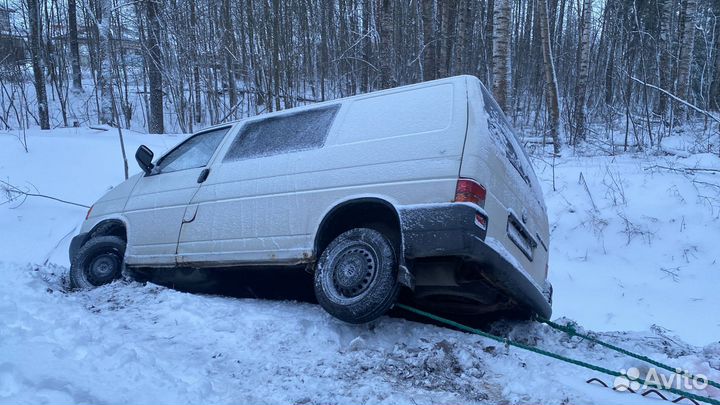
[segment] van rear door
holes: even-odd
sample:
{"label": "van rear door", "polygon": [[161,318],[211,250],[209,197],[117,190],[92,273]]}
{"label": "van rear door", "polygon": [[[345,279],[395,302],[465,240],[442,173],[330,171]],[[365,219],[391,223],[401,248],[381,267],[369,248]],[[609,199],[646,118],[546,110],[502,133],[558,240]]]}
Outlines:
{"label": "van rear door", "polygon": [[487,197],[485,209],[489,214],[487,242],[498,250],[504,250],[512,255],[539,284],[544,280],[547,261],[548,222],[541,189],[530,162],[505,115],[485,87],[475,78],[468,78],[468,132],[461,167],[460,176],[474,179],[486,187]]}

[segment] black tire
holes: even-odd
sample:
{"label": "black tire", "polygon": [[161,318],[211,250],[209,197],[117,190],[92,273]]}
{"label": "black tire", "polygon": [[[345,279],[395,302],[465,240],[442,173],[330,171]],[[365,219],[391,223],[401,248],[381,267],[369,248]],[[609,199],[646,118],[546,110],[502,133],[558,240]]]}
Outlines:
{"label": "black tire", "polygon": [[332,241],[322,253],[318,261],[314,281],[315,294],[319,303],[328,313],[345,322],[358,324],[371,321],[379,317],[389,310],[396,301],[400,290],[400,285],[397,278],[398,266],[398,258],[390,239],[377,230],[365,228],[355,228],[341,234]]}
{"label": "black tire", "polygon": [[126,244],[124,240],[115,236],[101,236],[91,238],[80,248],[72,261],[69,276],[71,289],[91,289],[111,282],[121,277],[122,273],[125,249]]}

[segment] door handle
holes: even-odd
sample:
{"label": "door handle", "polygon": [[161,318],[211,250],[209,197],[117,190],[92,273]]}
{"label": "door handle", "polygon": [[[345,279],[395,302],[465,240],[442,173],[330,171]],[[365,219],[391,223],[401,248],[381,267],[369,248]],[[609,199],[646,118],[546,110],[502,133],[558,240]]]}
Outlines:
{"label": "door handle", "polygon": [[210,172],[210,168],[206,168],[202,170],[197,179],[197,183],[202,183],[207,179]]}

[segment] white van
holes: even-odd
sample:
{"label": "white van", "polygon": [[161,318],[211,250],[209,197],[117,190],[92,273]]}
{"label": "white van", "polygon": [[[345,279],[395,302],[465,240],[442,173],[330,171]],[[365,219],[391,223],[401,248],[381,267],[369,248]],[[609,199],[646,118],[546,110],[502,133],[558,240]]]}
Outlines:
{"label": "white van", "polygon": [[316,297],[323,308],[338,318],[351,323],[367,322],[385,313],[395,302],[402,287],[411,290],[414,303],[446,312],[481,314],[514,309],[549,317],[551,293],[547,278],[549,228],[541,188],[526,155],[501,110],[477,77],[458,76],[276,112],[217,126],[196,133],[152,163],[153,153],[142,145],[135,155],[143,171],[108,192],[91,208],[79,234],[70,245],[72,286],[84,288],[106,284],[121,276],[124,266],[129,270],[148,267],[239,268],[250,266],[301,266],[314,273]]}

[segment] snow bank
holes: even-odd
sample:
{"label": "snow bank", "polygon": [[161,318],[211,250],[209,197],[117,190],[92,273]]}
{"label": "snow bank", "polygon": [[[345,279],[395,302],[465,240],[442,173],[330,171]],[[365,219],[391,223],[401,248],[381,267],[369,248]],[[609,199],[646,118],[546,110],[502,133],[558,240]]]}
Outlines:
{"label": "snow bank", "polygon": [[720,296],[716,293],[720,280],[720,219],[720,173],[701,171],[689,174],[681,168],[720,168],[720,157],[701,153],[690,158],[670,157],[641,158],[629,156],[568,158],[557,162],[555,169],[556,192],[552,190],[552,166],[539,163],[537,167],[544,187],[551,228],[550,279],[554,286],[554,316],[567,316],[594,330],[646,330],[655,324],[666,328],[692,344],[702,345],[717,341],[720,336],[720,320],[714,308],[720,308]]}
{"label": "snow bank", "polygon": [[[639,397],[584,383],[589,377],[599,377],[609,383],[609,378],[474,336],[441,328],[387,317],[369,325],[348,325],[334,319],[312,304],[193,295],[148,284],[118,282],[92,291],[69,293],[64,291],[64,267],[1,265],[0,296],[0,403],[253,403],[266,404],[289,403],[418,403],[484,403],[488,402],[531,403],[606,403],[613,400],[628,403],[649,403]],[[530,323],[496,324],[496,331],[521,341],[617,369],[640,365],[561,334],[541,325]],[[673,341],[677,338],[656,332],[642,334],[616,333],[602,336],[614,342],[650,342],[649,353],[659,358],[677,357],[672,362],[711,375],[720,375],[717,370],[710,369],[700,350]],[[720,363],[720,352],[707,357]]]}

